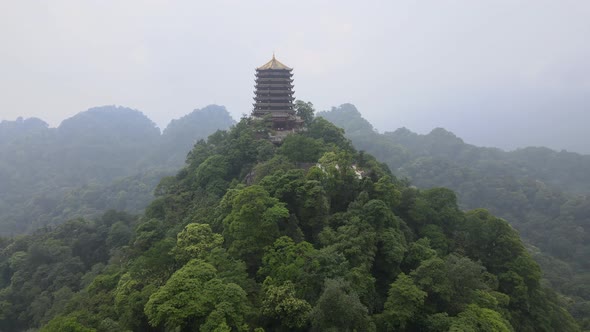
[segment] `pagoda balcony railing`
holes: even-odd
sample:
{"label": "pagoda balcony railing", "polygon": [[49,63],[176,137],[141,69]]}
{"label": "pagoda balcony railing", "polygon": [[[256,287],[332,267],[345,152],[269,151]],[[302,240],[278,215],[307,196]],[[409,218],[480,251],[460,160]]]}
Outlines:
{"label": "pagoda balcony railing", "polygon": [[292,75],[287,75],[283,76],[273,75],[269,76],[265,75],[256,75],[255,78],[258,79],[293,79]]}
{"label": "pagoda balcony railing", "polygon": [[258,77],[291,77],[294,75],[290,72],[285,71],[281,72],[274,72],[258,71],[255,75]]}
{"label": "pagoda balcony railing", "polygon": [[255,85],[292,85],[294,81],[293,79],[268,79],[264,78],[266,79],[255,79]]}
{"label": "pagoda balcony railing", "polygon": [[292,106],[295,104],[292,102],[287,100],[275,101],[268,101],[258,100],[253,104],[258,105],[268,106],[271,105],[279,105]]}
{"label": "pagoda balcony railing", "polygon": [[290,108],[294,107],[294,104],[292,103],[253,103],[253,105],[255,108],[266,107],[279,107],[277,108],[285,107],[290,109]]}
{"label": "pagoda balcony railing", "polygon": [[252,98],[257,101],[282,101],[284,100],[291,101],[295,100],[295,97],[289,96],[275,96],[277,97],[269,96],[256,96]]}
{"label": "pagoda balcony railing", "polygon": [[292,82],[294,78],[290,77],[261,77],[257,76],[256,78],[255,76],[255,81],[275,81]]}
{"label": "pagoda balcony railing", "polygon": [[287,83],[291,83],[295,80],[288,78],[258,78],[254,80],[256,81],[254,82],[263,83],[267,82],[270,83],[274,82]]}
{"label": "pagoda balcony railing", "polygon": [[250,114],[257,116],[258,117],[267,117],[270,113],[270,117],[274,119],[281,118],[286,119],[290,118],[294,118],[295,113],[294,112],[296,111],[290,110],[256,110]]}
{"label": "pagoda balcony railing", "polygon": [[258,75],[254,78],[257,79],[274,79],[289,80],[294,79],[290,76],[258,76]]}
{"label": "pagoda balcony railing", "polygon": [[252,112],[253,113],[265,115],[264,114],[274,113],[275,115],[279,113],[294,115],[297,113],[294,109],[282,108],[254,108]]}
{"label": "pagoda balcony railing", "polygon": [[287,117],[292,116],[296,114],[296,111],[292,109],[278,108],[269,108],[259,109],[257,108],[252,111],[252,115],[253,114],[260,116],[264,116],[270,114],[274,117]]}
{"label": "pagoda balcony railing", "polygon": [[254,95],[257,96],[266,97],[270,96],[275,97],[289,98],[293,97],[293,95],[294,91],[276,90],[257,90],[259,91],[254,91]]}
{"label": "pagoda balcony railing", "polygon": [[282,88],[270,87],[266,87],[264,88],[260,88],[253,91],[256,93],[272,93],[276,94],[277,93],[282,93],[290,94],[294,93],[292,91],[294,90],[287,88]]}
{"label": "pagoda balcony railing", "polygon": [[254,86],[255,88],[270,89],[278,89],[276,88],[285,89],[289,89],[295,86],[292,83],[288,82],[275,82],[271,83],[261,82],[256,82]]}
{"label": "pagoda balcony railing", "polygon": [[295,86],[294,85],[290,84],[265,84],[259,83],[255,85],[256,90],[257,89],[291,89]]}
{"label": "pagoda balcony railing", "polygon": [[260,102],[256,102],[252,104],[255,108],[273,107],[286,108],[290,108],[294,107],[294,104],[293,103],[285,102],[282,103],[278,102],[270,103]]}

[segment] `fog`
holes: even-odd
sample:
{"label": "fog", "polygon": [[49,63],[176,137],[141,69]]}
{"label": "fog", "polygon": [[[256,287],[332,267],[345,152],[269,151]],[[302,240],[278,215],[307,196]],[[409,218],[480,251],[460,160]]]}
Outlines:
{"label": "fog", "polygon": [[582,1],[343,1],[55,1],[48,2],[4,1],[0,3],[0,120],[14,120],[17,116],[42,118],[54,127],[64,119],[96,105],[117,104],[141,110],[162,128],[172,119],[212,103],[225,105],[235,118],[251,111],[255,68],[269,60],[274,50],[279,60],[294,68],[296,98],[314,103],[319,111],[345,103],[352,103],[382,132],[404,126],[421,134],[439,126],[451,130],[469,143],[510,149],[530,145],[590,153],[590,133],[586,130],[590,119],[590,2]]}

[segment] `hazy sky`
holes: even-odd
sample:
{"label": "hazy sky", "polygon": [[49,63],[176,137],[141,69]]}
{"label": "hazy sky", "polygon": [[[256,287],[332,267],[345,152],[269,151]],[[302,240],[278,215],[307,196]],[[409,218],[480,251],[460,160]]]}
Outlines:
{"label": "hazy sky", "polygon": [[426,132],[435,127],[445,127],[472,143],[510,148],[527,145],[545,145],[590,153],[590,74],[590,1],[544,0],[443,1],[128,1],[25,1],[0,1],[0,119],[14,120],[18,116],[42,118],[55,127],[63,119],[94,106],[114,104],[140,109],[162,128],[172,119],[212,103],[225,105],[235,118],[251,110],[255,68],[269,60],[275,50],[278,59],[294,68],[296,97],[314,103],[319,111],[348,102],[353,104],[381,131],[405,126],[417,132]]}

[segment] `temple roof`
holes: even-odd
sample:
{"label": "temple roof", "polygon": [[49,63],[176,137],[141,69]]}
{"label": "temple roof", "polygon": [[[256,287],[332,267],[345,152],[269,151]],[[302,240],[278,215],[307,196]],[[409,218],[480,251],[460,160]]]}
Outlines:
{"label": "temple roof", "polygon": [[257,70],[266,70],[270,69],[275,70],[292,70],[292,68],[290,68],[285,65],[279,61],[275,58],[274,53],[273,56],[271,60],[263,65],[257,68]]}

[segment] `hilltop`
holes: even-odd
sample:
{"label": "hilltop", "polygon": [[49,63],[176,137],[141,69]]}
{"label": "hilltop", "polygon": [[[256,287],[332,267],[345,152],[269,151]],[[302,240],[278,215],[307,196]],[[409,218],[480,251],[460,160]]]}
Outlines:
{"label": "hilltop", "polygon": [[244,119],[229,131],[220,131],[197,143],[188,156],[186,164],[175,176],[163,178],[156,190],[156,196],[139,219],[111,212],[94,222],[78,220],[3,243],[3,274],[0,302],[6,310],[0,321],[0,329],[23,329],[43,326],[42,331],[122,331],[126,330],[239,331],[387,331],[391,330],[566,331],[579,331],[560,299],[540,284],[540,267],[531,259],[518,235],[507,222],[481,209],[462,212],[452,191],[441,187],[422,191],[399,180],[386,167],[369,154],[355,150],[343,131],[321,118],[315,118],[306,131],[288,136],[279,148],[265,139],[265,130]]}

